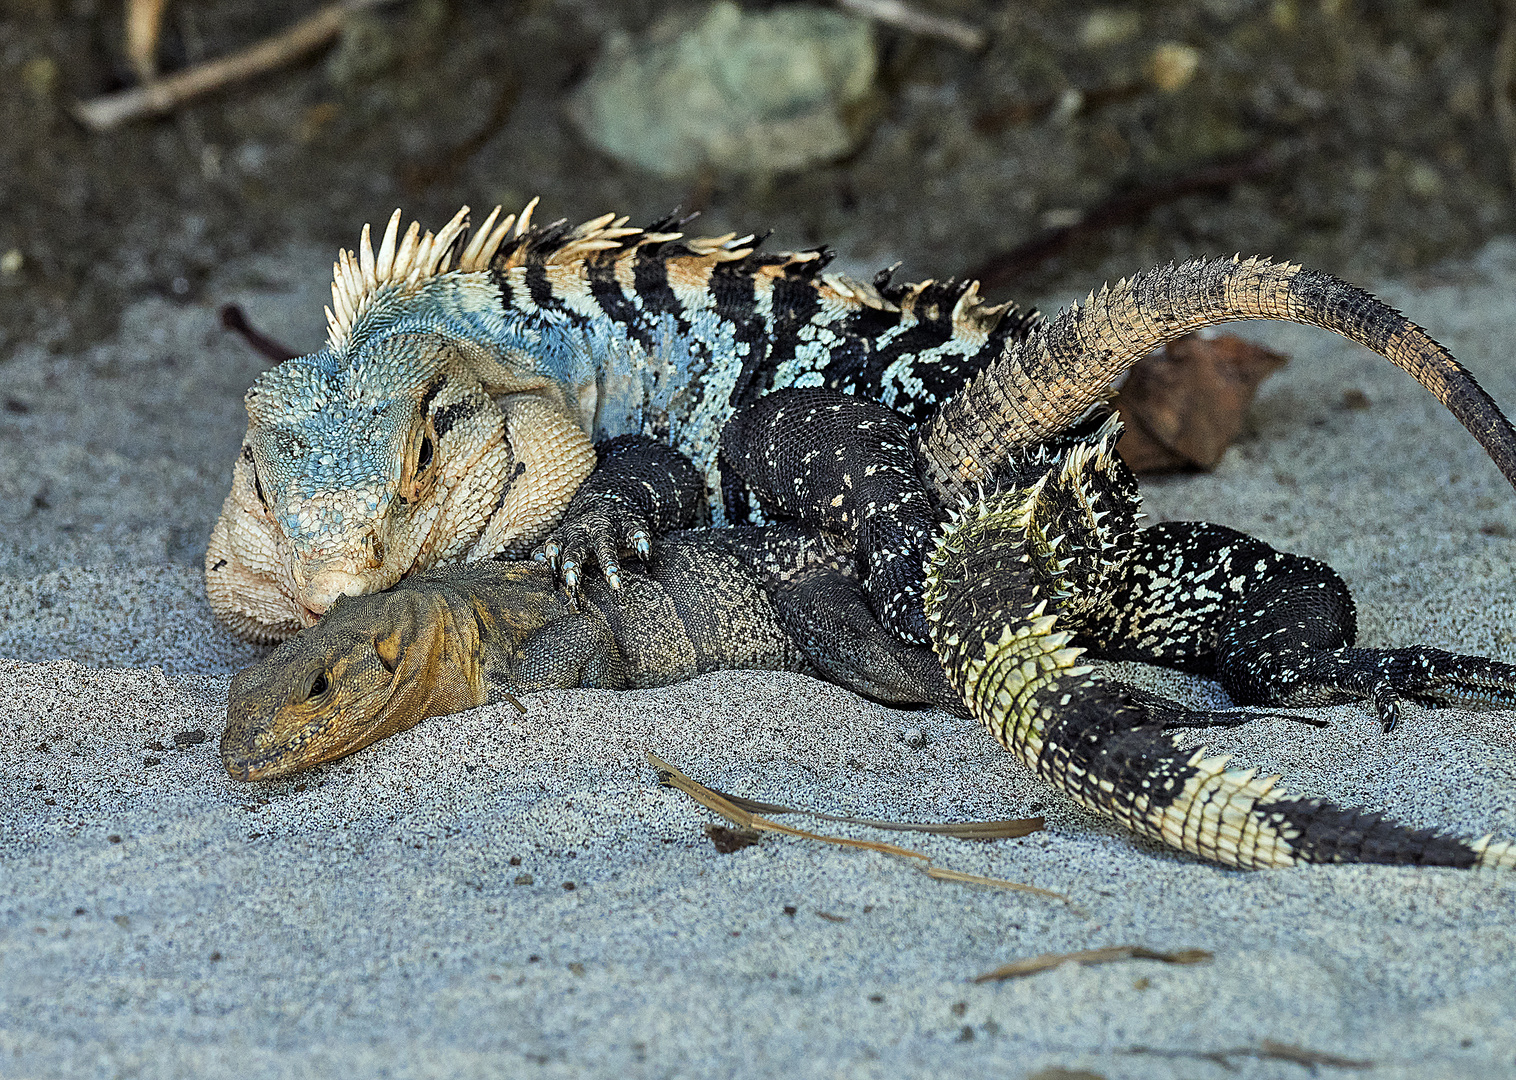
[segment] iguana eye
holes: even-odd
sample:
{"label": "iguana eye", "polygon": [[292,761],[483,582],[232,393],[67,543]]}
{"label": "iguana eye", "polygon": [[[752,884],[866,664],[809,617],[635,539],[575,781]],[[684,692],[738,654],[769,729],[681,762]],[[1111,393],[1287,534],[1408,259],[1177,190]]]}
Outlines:
{"label": "iguana eye", "polygon": [[244,444],[241,449],[240,458],[245,462],[252,474],[255,494],[265,510],[270,510],[268,502],[259,477],[253,453],[250,445]]}
{"label": "iguana eye", "polygon": [[297,703],[306,702],[323,697],[327,694],[330,688],[330,683],[325,670],[317,670],[309,675],[308,680],[296,699]]}
{"label": "iguana eye", "polygon": [[419,444],[415,444],[414,464],[409,468],[409,477],[404,482],[401,488],[401,498],[408,502],[422,498],[432,481],[431,468],[436,463],[434,433],[428,421],[421,433]]}

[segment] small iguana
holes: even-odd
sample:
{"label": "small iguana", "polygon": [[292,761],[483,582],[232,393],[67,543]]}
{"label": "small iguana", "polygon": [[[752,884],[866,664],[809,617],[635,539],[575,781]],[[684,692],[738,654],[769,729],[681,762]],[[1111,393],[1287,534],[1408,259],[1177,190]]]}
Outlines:
{"label": "small iguana", "polygon": [[[1289,797],[1270,779],[1174,744],[1173,728],[1237,722],[1235,715],[1192,710],[1094,675],[1085,654],[1137,658],[1216,674],[1237,700],[1296,705],[1370,698],[1383,716],[1402,696],[1424,702],[1516,705],[1516,666],[1427,648],[1353,650],[1353,608],[1346,586],[1329,568],[1217,526],[1186,522],[1136,532],[1136,481],[1113,451],[1120,424],[1114,417],[1005,460],[992,479],[997,489],[958,514],[930,548],[924,606],[935,654],[900,639],[874,618],[858,578],[858,535],[872,519],[897,524],[888,545],[914,542],[948,491],[923,483],[926,462],[905,418],[875,403],[819,390],[777,391],[736,415],[723,442],[723,452],[773,512],[793,514],[799,522],[669,534],[646,567],[628,567],[620,592],[592,577],[578,610],[556,589],[550,568],[538,562],[486,563],[410,577],[389,593],[340,600],[323,620],[233,679],[221,753],[235,779],[265,779],[332,759],[432,716],[548,687],[661,685],[724,666],[809,671],[893,704],[939,704],[979,718],[1000,742],[1058,789],[1143,835],[1223,864],[1249,868],[1346,861],[1516,868],[1516,845],[1466,841],[1398,825],[1375,814]],[[605,489],[657,504],[645,471],[634,482],[607,480]],[[959,443],[980,455],[993,451],[970,434]],[[697,482],[667,466],[671,489]],[[597,478],[624,465],[617,449]]]}
{"label": "small iguana", "polygon": [[[780,386],[822,386],[854,392],[897,408],[917,423],[1001,353],[1020,357],[1000,399],[959,398],[958,410],[993,407],[1006,446],[1025,449],[1062,430],[1147,351],[1199,327],[1237,319],[1275,318],[1324,326],[1381,352],[1434,390],[1516,483],[1516,455],[1504,446],[1498,411],[1447,353],[1406,319],[1329,275],[1257,259],[1173,265],[1102,293],[1054,325],[1009,304],[986,305],[973,283],[864,284],[827,272],[827,251],[764,254],[753,235],[687,239],[669,218],[639,230],[608,214],[580,225],[528,228],[530,205],[519,220],[492,213],[470,240],[466,207],[434,236],[414,224],[401,236],[397,210],[375,253],[366,227],[357,254],[343,251],[336,266],[327,348],[267,371],[246,394],[249,428],[205,559],[207,594],[213,611],[241,637],[272,642],[313,623],[339,595],[377,591],[428,567],[525,554],[545,537],[594,463],[593,442],[625,433],[664,439],[696,462],[714,523],[753,521],[750,493],[718,462],[719,431],[733,410]],[[974,417],[944,411],[933,419],[931,459],[966,492],[987,469],[956,452],[953,433]],[[884,602],[876,575],[865,584],[889,624],[924,642],[919,604]],[[574,580],[580,567],[564,559],[565,580]],[[620,531],[647,540],[634,522]]]}

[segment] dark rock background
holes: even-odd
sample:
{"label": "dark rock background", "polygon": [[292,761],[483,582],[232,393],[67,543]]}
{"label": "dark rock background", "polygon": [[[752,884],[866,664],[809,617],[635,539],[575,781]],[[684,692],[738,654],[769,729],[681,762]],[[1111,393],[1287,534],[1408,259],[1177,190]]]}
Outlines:
{"label": "dark rock background", "polygon": [[[509,3],[421,0],[390,5],[354,19],[338,44],[298,64],[193,103],[172,116],[91,135],[69,118],[69,104],[132,84],[121,41],[121,5],[94,0],[6,0],[0,38],[0,254],[11,253],[0,281],[0,370],[21,341],[76,347],[109,334],[128,302],[155,293],[179,302],[206,301],[205,281],[227,259],[301,239],[333,250],[398,205],[436,225],[461,204],[516,206],[541,193],[545,218],[583,219],[613,208],[645,221],[677,207],[702,210],[704,231],[773,229],[778,246],[834,245],[855,273],[902,260],[907,278],[960,274],[1121,192],[1185,176],[1215,160],[1267,153],[1274,168],[1218,193],[1190,196],[1087,237],[993,291],[1024,296],[1076,288],[1168,258],[1239,250],[1294,257],[1357,280],[1417,270],[1513,228],[1509,151],[1499,134],[1491,82],[1502,12],[1495,0],[1194,0],[1087,7],[1044,0],[999,4],[966,0],[920,0],[919,7],[986,28],[991,44],[981,55],[880,27],[877,114],[861,148],[845,160],[787,177],[659,179],[623,166],[588,147],[566,118],[565,102],[614,30],[636,35],[661,20],[698,17],[705,4],[555,0]],[[307,4],[179,1],[169,7],[159,54],[164,70],[224,54],[275,32],[311,10]],[[1195,75],[1172,93],[1156,89],[1149,74],[1155,50],[1167,42],[1196,50]],[[483,136],[471,156],[456,151]]]}

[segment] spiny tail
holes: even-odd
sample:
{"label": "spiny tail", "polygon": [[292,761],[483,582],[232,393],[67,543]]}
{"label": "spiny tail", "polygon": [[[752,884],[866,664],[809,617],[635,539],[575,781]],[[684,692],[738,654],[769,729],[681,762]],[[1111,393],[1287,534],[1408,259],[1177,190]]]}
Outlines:
{"label": "spiny tail", "polygon": [[1177,748],[1171,734],[1118,686],[1102,682],[1070,642],[1072,634],[1057,629],[1056,600],[1040,587],[1033,565],[1040,558],[1025,541],[1037,493],[1024,491],[995,496],[968,509],[941,539],[929,562],[926,607],[935,649],[954,688],[995,737],[1033,771],[1083,805],[1113,819],[1141,835],[1216,862],[1241,868],[1281,867],[1306,862],[1362,862],[1516,869],[1516,843],[1464,842],[1429,830],[1412,830],[1371,812],[1288,796],[1274,776],[1259,777],[1258,770],[1228,768],[1228,757]]}
{"label": "spiny tail", "polygon": [[953,502],[972,495],[975,487],[995,474],[1012,449],[1038,443],[1067,428],[1103,396],[1112,381],[1152,350],[1199,328],[1242,319],[1274,319],[1320,326],[1369,347],[1418,378],[1478,440],[1511,483],[1516,487],[1516,431],[1472,375],[1420,327],[1362,290],[1325,273],[1256,257],[1193,261],[1153,269],[1103,289],[1038,326],[1024,338],[1011,342],[997,359],[935,414],[918,439],[934,485]]}

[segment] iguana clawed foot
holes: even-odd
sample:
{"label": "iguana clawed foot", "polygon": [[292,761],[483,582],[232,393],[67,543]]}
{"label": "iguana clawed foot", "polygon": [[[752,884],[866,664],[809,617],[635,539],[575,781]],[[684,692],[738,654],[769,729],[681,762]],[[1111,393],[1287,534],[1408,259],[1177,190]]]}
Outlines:
{"label": "iguana clawed foot", "polygon": [[630,555],[645,562],[651,557],[655,535],[694,525],[704,500],[703,482],[689,460],[667,446],[644,436],[622,436],[596,446],[600,460],[595,471],[574,495],[560,524],[533,555],[557,571],[566,594],[574,595],[585,572],[597,564],[610,588],[620,590],[623,556]]}
{"label": "iguana clawed foot", "polygon": [[1345,648],[1322,653],[1302,667],[1285,704],[1319,704],[1366,699],[1387,734],[1399,724],[1402,700],[1430,707],[1457,706],[1507,708],[1516,707],[1516,666],[1482,657],[1457,654],[1426,646],[1376,649]]}
{"label": "iguana clawed foot", "polygon": [[651,555],[651,539],[645,526],[636,523],[635,510],[627,507],[619,517],[609,506],[598,506],[579,520],[560,526],[555,535],[538,548],[532,558],[546,563],[557,572],[565,593],[577,592],[583,569],[598,564],[607,583],[616,591],[622,587],[619,551],[632,551],[644,561]]}

